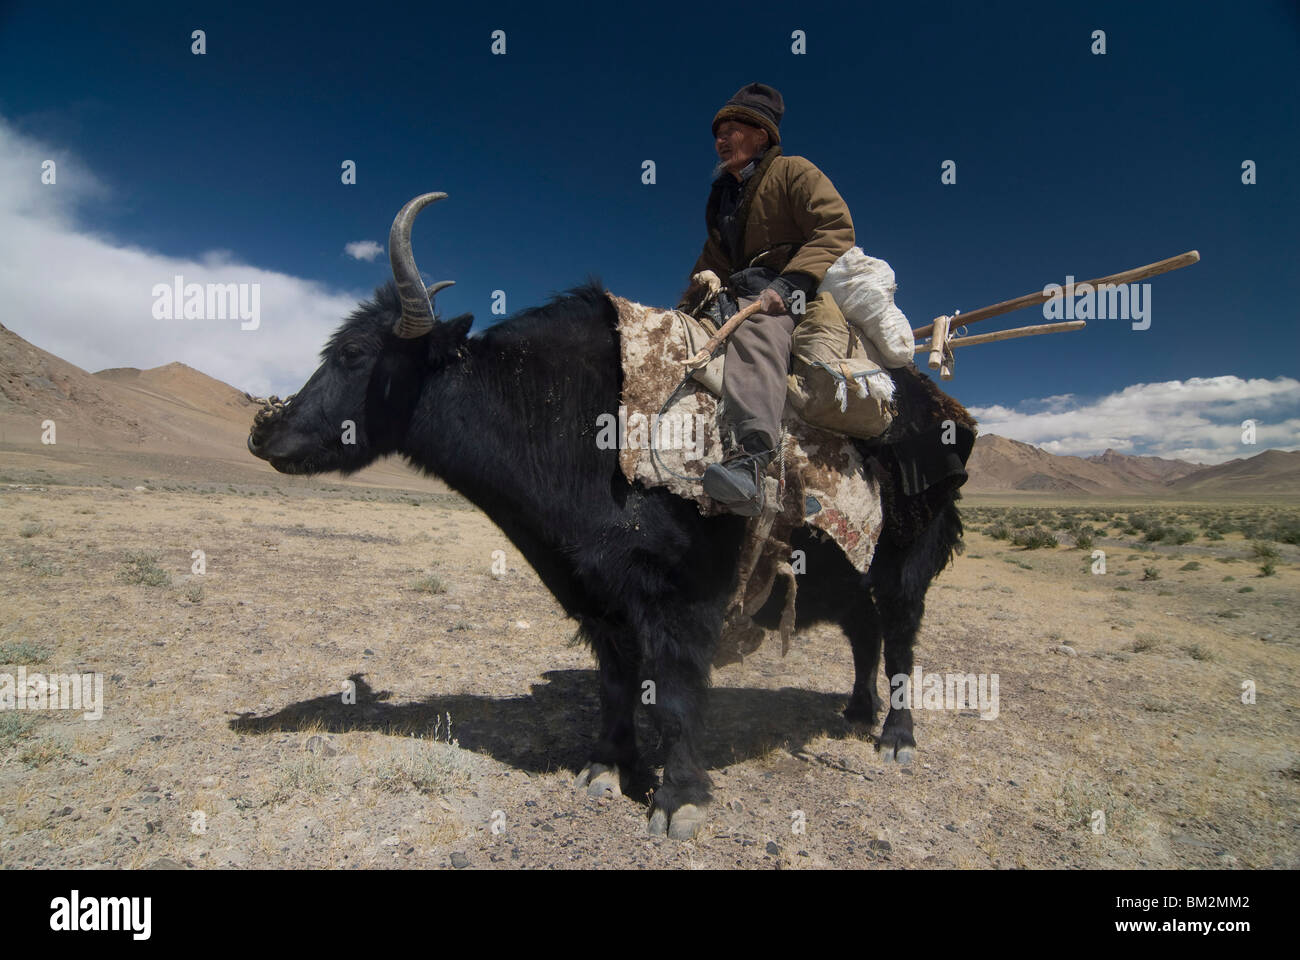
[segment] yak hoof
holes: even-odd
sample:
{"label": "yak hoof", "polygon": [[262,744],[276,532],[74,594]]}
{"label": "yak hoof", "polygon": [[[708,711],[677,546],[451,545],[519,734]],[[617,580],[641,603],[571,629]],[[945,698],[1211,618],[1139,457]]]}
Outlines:
{"label": "yak hoof", "polygon": [[693,804],[683,804],[670,816],[661,808],[656,808],[649,821],[648,832],[650,836],[662,836],[666,834],[672,839],[681,841],[690,840],[696,837],[706,820],[705,809]]}
{"label": "yak hoof", "polygon": [[915,747],[901,745],[896,748],[892,744],[879,747],[880,758],[884,763],[895,762],[901,765],[906,765],[913,762],[915,755]]}
{"label": "yak hoof", "polygon": [[589,762],[578,775],[574,785],[576,789],[586,788],[587,796],[594,799],[622,797],[618,765],[611,766],[595,762]]}

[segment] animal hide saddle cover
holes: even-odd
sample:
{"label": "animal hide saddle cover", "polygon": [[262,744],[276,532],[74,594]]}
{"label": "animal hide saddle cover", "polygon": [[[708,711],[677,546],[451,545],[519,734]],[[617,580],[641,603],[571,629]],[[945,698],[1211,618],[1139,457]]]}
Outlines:
{"label": "animal hide saddle cover", "polygon": [[[788,581],[779,631],[784,656],[793,632],[796,579],[790,539],[795,528],[809,523],[836,544],[859,573],[868,571],[883,524],[880,483],[873,463],[866,465],[851,439],[812,427],[798,418],[787,403],[784,414],[781,454],[773,458],[765,480],[769,509],[763,516],[750,519],[746,544],[741,553],[738,584],[730,605],[715,665],[737,662],[760,646],[766,633],[750,619],[768,599],[778,575]],[[694,501],[704,516],[726,512],[703,492],[700,480],[707,466],[724,459],[724,425],[719,415],[720,399],[694,378],[683,384],[666,408],[665,403],[684,379],[684,361],[700,347],[698,329],[690,330],[687,316],[674,310],[657,310],[607,293],[617,310],[623,374],[622,406],[617,423],[620,467],[628,481],[651,487],[664,487],[678,496]]]}

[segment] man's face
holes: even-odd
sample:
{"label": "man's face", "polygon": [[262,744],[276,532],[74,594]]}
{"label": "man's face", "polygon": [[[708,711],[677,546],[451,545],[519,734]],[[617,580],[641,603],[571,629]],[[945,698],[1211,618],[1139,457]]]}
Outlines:
{"label": "man's face", "polygon": [[732,120],[728,120],[719,125],[715,139],[715,149],[728,171],[737,176],[747,163],[754,158],[767,141],[767,133],[762,129]]}

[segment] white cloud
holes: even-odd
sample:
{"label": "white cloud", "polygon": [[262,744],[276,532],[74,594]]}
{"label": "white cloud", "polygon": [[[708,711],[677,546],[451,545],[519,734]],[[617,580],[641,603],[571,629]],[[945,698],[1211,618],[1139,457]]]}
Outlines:
{"label": "white cloud", "polygon": [[[1230,375],[1133,385],[1086,403],[1068,395],[1022,401],[1016,408],[999,405],[971,409],[982,433],[991,433],[1036,445],[1054,454],[1086,456],[1111,448],[1130,455],[1147,455],[1211,464],[1248,457],[1267,449],[1300,450],[1300,381],[1293,378],[1245,379]],[[1248,419],[1256,421],[1256,444],[1242,444],[1242,422]],[[1065,398],[1077,400],[1067,408]]]}
{"label": "white cloud", "polygon": [[385,251],[383,246],[372,240],[348,242],[344,248],[346,254],[354,259],[368,262],[372,262]]}
{"label": "white cloud", "polygon": [[[242,263],[227,252],[214,250],[195,258],[173,256],[121,242],[81,223],[80,213],[89,203],[111,198],[111,191],[71,154],[22,134],[0,117],[0,322],[41,348],[90,371],[117,366],[151,367],[178,360],[239,388],[260,395],[293,393],[315,369],[317,353],[330,331],[369,293],[339,292],[304,279]],[[261,323],[258,330],[242,331],[238,320],[155,320],[152,313],[154,285],[171,283],[178,274],[188,283],[259,283]],[[57,161],[57,182],[52,185],[41,184],[42,160]],[[202,223],[195,224],[195,239],[202,243]]]}

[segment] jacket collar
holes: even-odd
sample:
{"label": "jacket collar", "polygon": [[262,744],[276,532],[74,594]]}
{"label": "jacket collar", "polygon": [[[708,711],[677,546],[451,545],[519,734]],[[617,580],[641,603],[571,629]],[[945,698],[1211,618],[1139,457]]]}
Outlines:
{"label": "jacket collar", "polygon": [[[782,154],[782,147],[778,144],[770,146],[760,158],[756,158],[757,164],[753,161],[745,168],[754,167],[747,177],[743,170],[741,183],[744,192],[736,214],[740,227],[741,244],[743,244],[752,200],[766,173],[775,159]],[[728,178],[735,182],[729,171],[725,171],[714,182],[706,207],[706,217],[709,234],[721,247],[722,243],[721,233],[715,225],[715,221],[722,191]]]}
{"label": "jacket collar", "polygon": [[772,148],[768,147],[761,153],[752,158],[741,171],[739,179],[733,176],[730,171],[724,169],[714,181],[715,185],[720,183],[732,187],[745,184],[754,174]]}

